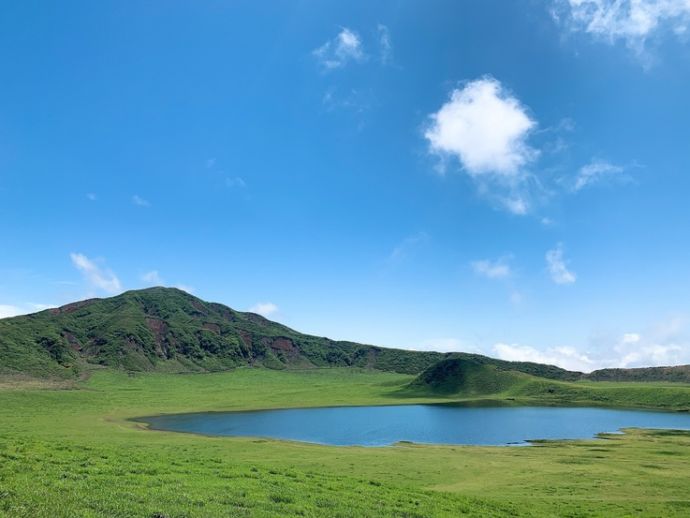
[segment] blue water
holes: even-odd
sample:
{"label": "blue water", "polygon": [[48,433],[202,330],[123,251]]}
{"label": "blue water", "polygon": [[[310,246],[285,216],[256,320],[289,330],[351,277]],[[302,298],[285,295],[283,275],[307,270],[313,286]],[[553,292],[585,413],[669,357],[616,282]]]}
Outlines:
{"label": "blue water", "polygon": [[143,419],[154,429],[222,436],[253,436],[334,445],[386,446],[401,441],[420,443],[487,445],[524,444],[527,440],[544,439],[571,439],[590,438],[601,432],[615,432],[627,427],[678,429],[690,430],[690,414],[581,407],[468,407],[448,405],[402,405],[386,406],[339,407],[238,412],[186,414],[150,417]]}

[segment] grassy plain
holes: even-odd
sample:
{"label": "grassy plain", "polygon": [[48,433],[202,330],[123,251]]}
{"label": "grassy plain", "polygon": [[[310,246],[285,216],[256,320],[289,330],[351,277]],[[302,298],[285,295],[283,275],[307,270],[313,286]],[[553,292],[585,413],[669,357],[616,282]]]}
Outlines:
{"label": "grassy plain", "polygon": [[[634,430],[597,440],[548,442],[529,447],[426,446],[403,444],[384,448],[332,447],[250,438],[216,438],[152,431],[128,418],[163,413],[331,405],[410,403],[479,397],[474,395],[421,396],[405,389],[412,376],[351,369],[331,369],[281,372],[264,369],[241,369],[231,372],[207,374],[128,374],[104,370],[79,383],[45,385],[13,379],[0,385],[0,515],[35,517],[85,517],[340,516],[681,516],[690,516],[690,434]],[[690,385],[673,384],[540,382],[525,378],[490,399],[673,408],[690,409]]]}

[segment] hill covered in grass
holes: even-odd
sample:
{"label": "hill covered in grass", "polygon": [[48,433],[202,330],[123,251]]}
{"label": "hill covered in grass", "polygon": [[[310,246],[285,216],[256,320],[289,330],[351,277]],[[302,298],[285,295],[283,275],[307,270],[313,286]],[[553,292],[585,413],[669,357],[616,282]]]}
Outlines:
{"label": "hill covered in grass", "polygon": [[441,360],[452,356],[472,359],[479,363],[555,379],[577,379],[582,375],[555,367],[526,362],[506,362],[478,355],[391,349],[303,334],[253,313],[236,311],[224,305],[207,302],[178,289],[158,287],[127,292],[111,298],[86,300],[29,315],[0,320],[0,371],[43,376],[71,377],[97,366],[102,366],[131,371],[156,371],[177,372],[218,371],[243,366],[261,366],[274,369],[326,367],[360,367],[400,373],[416,374]]}
{"label": "hill covered in grass", "polygon": [[241,366],[262,366],[274,369],[337,366],[356,366],[411,373],[418,372],[443,357],[441,353],[423,353],[381,348],[302,334],[254,313],[240,312],[220,304],[206,302],[183,291],[173,288],[152,288],[143,290],[130,291],[111,298],[85,300],[35,314],[0,320],[0,370],[40,375],[70,376],[97,365],[133,371],[161,371],[184,372],[225,370]]}
{"label": "hill covered in grass", "polygon": [[442,360],[426,369],[400,390],[400,395],[408,397],[438,397],[469,401],[492,400],[512,404],[516,402],[555,405],[591,405],[600,406],[657,408],[690,411],[690,387],[687,383],[649,382],[617,380],[612,382],[590,380],[585,377],[576,381],[550,379],[504,368],[494,364],[482,363],[472,358],[451,357]]}
{"label": "hill covered in grass", "polygon": [[506,392],[532,376],[520,372],[500,369],[495,365],[482,363],[474,359],[454,358],[446,358],[430,366],[415,378],[409,387],[426,392],[440,394],[462,394],[467,396],[486,395]]}
{"label": "hill covered in grass", "polygon": [[[273,369],[331,367],[355,367],[410,374],[418,374],[442,361],[458,359],[470,362],[477,373],[472,376],[493,379],[509,372],[562,381],[592,380],[690,381],[690,367],[594,371],[589,375],[565,370],[555,366],[528,362],[510,362],[469,353],[444,353],[386,348],[304,334],[253,313],[236,311],[224,305],[204,301],[179,289],[157,287],[141,290],[129,291],[111,298],[85,300],[33,314],[0,320],[0,373],[19,373],[32,376],[70,378],[99,367],[107,367],[130,371],[189,372],[220,371],[245,366],[259,366]],[[438,364],[430,375],[447,378],[445,370],[455,365],[451,362]]]}

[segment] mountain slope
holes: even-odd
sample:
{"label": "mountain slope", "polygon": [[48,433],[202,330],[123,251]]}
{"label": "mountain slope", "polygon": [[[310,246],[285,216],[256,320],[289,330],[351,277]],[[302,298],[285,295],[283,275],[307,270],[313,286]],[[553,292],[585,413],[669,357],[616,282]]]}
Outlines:
{"label": "mountain slope", "polygon": [[489,366],[495,371],[511,371],[554,380],[571,381],[590,379],[690,381],[690,368],[684,367],[595,371],[589,375],[565,370],[558,367],[528,362],[510,362],[469,353],[443,353],[385,348],[303,334],[253,313],[239,312],[220,304],[206,302],[179,289],[159,287],[126,292],[111,298],[86,300],[33,314],[0,320],[0,372],[23,373],[38,376],[70,377],[100,365],[130,371],[161,371],[184,372],[225,370],[240,366],[261,366],[274,369],[349,366],[412,374],[417,374],[442,360],[454,358],[470,361],[479,366]]}
{"label": "mountain slope", "polygon": [[306,335],[252,313],[238,312],[220,304],[208,303],[183,291],[172,288],[152,288],[125,293],[108,299],[91,299],[30,315],[0,320],[0,369],[42,375],[70,375],[94,364],[134,371],[159,370],[180,371],[222,370],[244,365],[260,365],[272,368],[353,365],[402,372],[417,372],[442,357],[439,353],[419,353],[374,347]]}
{"label": "mountain slope", "polygon": [[0,320],[0,372],[19,372],[43,376],[72,376],[95,365],[107,366],[132,371],[172,371],[187,372],[230,369],[238,366],[255,365],[276,369],[311,367],[352,366],[415,374],[444,358],[455,356],[556,379],[577,379],[581,374],[539,364],[506,362],[477,355],[412,351],[384,348],[306,335],[252,313],[239,312],[220,304],[206,302],[178,289],[161,287],[127,292],[112,298],[85,300],[35,314]]}

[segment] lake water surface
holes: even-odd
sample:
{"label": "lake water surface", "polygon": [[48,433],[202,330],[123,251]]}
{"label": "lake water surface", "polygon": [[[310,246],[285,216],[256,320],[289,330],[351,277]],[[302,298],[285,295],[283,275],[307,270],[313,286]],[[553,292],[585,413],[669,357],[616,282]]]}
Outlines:
{"label": "lake water surface", "polygon": [[154,429],[222,436],[253,436],[334,445],[386,446],[401,441],[420,443],[489,445],[520,444],[532,439],[571,439],[590,438],[601,432],[614,432],[627,427],[690,429],[690,413],[679,413],[578,407],[471,407],[448,405],[399,405],[269,410],[261,411],[185,414],[149,417],[142,420]]}

